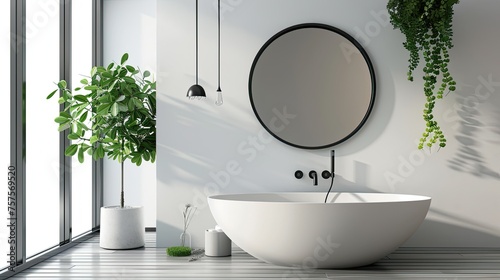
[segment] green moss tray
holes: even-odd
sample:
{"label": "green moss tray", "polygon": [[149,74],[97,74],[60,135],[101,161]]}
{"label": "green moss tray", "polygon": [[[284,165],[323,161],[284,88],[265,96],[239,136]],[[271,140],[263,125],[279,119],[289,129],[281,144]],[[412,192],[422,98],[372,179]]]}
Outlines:
{"label": "green moss tray", "polygon": [[167,254],[170,256],[187,256],[191,255],[191,248],[189,247],[180,246],[176,246],[174,247],[170,247],[166,249]]}

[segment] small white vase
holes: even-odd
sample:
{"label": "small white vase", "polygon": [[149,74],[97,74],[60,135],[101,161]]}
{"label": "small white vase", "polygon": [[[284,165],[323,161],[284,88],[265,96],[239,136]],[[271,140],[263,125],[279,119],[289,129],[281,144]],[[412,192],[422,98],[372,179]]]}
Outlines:
{"label": "small white vase", "polygon": [[101,207],[100,243],[100,247],[107,249],[130,249],[143,247],[145,243],[144,238],[145,233],[143,207],[127,206],[123,208],[119,206],[111,206],[107,207]]}
{"label": "small white vase", "polygon": [[180,236],[180,245],[184,247],[188,247],[191,248],[191,235],[189,233],[185,232],[182,232]]}

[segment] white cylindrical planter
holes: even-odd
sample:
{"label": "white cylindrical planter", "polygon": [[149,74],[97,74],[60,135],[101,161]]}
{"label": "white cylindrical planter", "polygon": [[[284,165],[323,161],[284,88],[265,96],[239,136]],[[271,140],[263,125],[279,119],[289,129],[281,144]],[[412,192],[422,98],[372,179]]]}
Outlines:
{"label": "white cylindrical planter", "polygon": [[212,230],[205,230],[205,256],[217,257],[230,256],[231,254],[231,241],[224,232],[220,231]]}
{"label": "white cylindrical planter", "polygon": [[107,249],[130,249],[143,247],[145,243],[144,238],[145,232],[143,212],[143,206],[126,206],[122,208],[119,206],[110,206],[108,207],[101,207],[100,243],[100,247]]}

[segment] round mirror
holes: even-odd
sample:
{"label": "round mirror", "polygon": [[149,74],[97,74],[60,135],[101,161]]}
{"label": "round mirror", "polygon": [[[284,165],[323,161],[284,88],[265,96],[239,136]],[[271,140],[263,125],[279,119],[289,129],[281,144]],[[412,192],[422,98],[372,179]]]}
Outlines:
{"label": "round mirror", "polygon": [[278,33],[265,43],[258,53],[252,65],[249,81],[249,93],[252,107],[258,119],[267,131],[282,142],[296,147],[308,149],[320,149],[338,144],[348,139],[360,129],[370,114],[375,99],[375,77],[373,67],[368,56],[359,43],[347,33],[331,26],[320,24],[303,24],[290,27]]}

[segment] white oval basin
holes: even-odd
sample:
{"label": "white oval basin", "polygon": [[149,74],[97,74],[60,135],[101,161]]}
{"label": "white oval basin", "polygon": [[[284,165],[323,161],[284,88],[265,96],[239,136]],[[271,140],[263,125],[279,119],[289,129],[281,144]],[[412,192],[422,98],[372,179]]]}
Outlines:
{"label": "white oval basin", "polygon": [[234,243],[253,256],[267,262],[278,265],[314,268],[346,268],[368,265],[386,256],[406,241],[416,230],[424,219],[430,206],[431,198],[417,195],[373,193],[330,193],[328,203],[323,203],[326,193],[316,193],[305,192],[297,193],[230,194],[210,196],[208,200],[211,211],[217,223]]}

